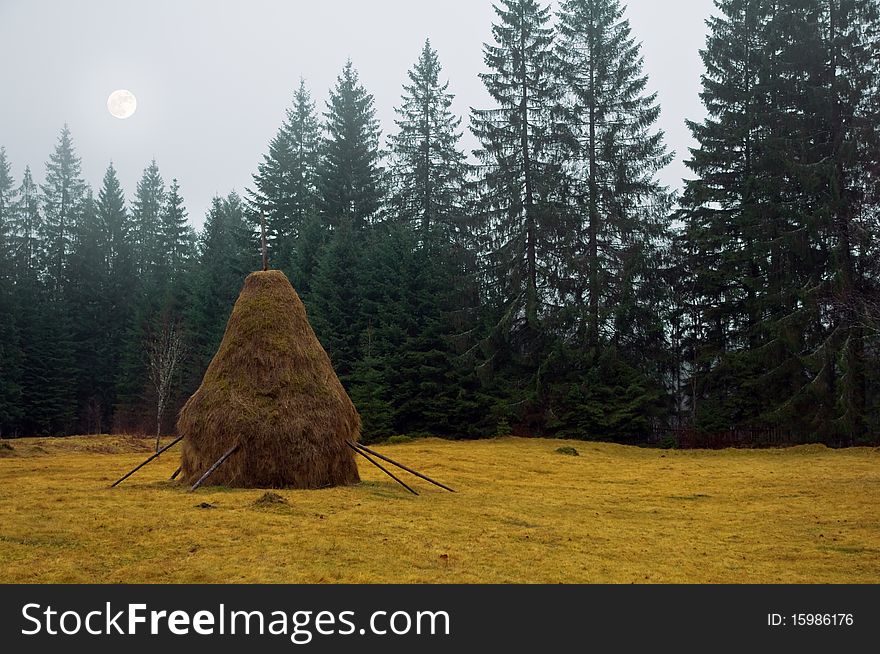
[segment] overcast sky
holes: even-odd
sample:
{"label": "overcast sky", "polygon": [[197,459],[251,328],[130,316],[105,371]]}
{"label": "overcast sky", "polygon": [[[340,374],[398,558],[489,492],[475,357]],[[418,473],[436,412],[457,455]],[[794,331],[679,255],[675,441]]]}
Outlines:
{"label": "overcast sky", "polygon": [[[17,184],[26,163],[40,180],[63,123],[69,123],[86,179],[97,191],[108,162],[114,161],[129,200],[143,169],[154,156],[166,181],[178,177],[192,224],[200,227],[213,195],[244,190],[282,119],[300,77],[304,77],[320,109],[347,57],[352,59],[367,90],[374,95],[384,137],[394,126],[393,107],[399,103],[401,87],[427,36],[432,40],[456,98],[454,109],[467,120],[468,108],[490,106],[477,74],[484,69],[481,44],[491,39],[492,3],[488,0],[260,0],[218,1],[152,0],[145,2],[114,0],[0,0],[0,145],[6,146]],[[698,96],[702,69],[698,53],[705,40],[705,21],[713,10],[712,0],[629,0],[627,13],[637,40],[641,42],[651,89],[658,92],[662,110],[660,125],[677,157],[663,173],[663,182],[677,189],[687,172],[682,162],[692,141],[683,121],[704,116]],[[136,94],[139,110],[128,120],[114,119],[105,108],[108,94],[122,87]],[[475,144],[465,129],[465,145],[471,150]]]}

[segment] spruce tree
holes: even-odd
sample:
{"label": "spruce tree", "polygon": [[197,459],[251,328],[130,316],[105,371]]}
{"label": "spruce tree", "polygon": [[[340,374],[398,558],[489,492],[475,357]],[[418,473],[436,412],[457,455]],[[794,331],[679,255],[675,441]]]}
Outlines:
{"label": "spruce tree", "polygon": [[766,211],[777,203],[765,197],[760,180],[767,163],[763,146],[773,118],[765,89],[775,62],[766,60],[769,12],[769,4],[763,0],[727,0],[718,3],[720,14],[709,21],[710,32],[702,56],[706,69],[701,96],[708,115],[702,123],[688,122],[698,145],[687,164],[697,177],[687,182],[682,200],[692,269],[691,300],[696,309],[692,326],[698,346],[690,375],[695,379],[691,402],[696,424],[711,430],[754,421],[764,409],[744,401],[746,393],[736,396],[746,380],[762,374],[755,362],[739,354],[760,341],[760,316],[758,309],[766,269],[760,245],[768,241],[761,232],[772,230],[776,221]]}
{"label": "spruce tree", "polygon": [[559,297],[553,280],[562,252],[571,235],[563,223],[567,217],[562,210],[567,194],[562,173],[564,135],[557,117],[561,93],[553,64],[553,37],[549,9],[534,0],[505,0],[494,7],[498,18],[492,29],[495,43],[485,45],[485,62],[489,72],[480,75],[496,107],[472,110],[472,130],[482,146],[475,153],[481,162],[477,204],[484,241],[484,317],[486,328],[481,369],[491,383],[499,407],[509,407],[497,421],[520,420],[524,415],[543,414],[539,397],[539,370],[551,338],[543,321]]}
{"label": "spruce tree", "polygon": [[188,383],[194,390],[221,341],[226,322],[246,276],[257,268],[257,252],[250,228],[246,220],[244,203],[234,191],[225,198],[214,197],[202,231],[199,236],[198,253],[198,264],[191,277],[189,308],[186,320],[189,341],[192,349]]}
{"label": "spruce tree", "polygon": [[113,317],[106,264],[108,245],[108,234],[100,219],[96,203],[90,190],[84,199],[73,237],[69,262],[69,285],[65,295],[70,307],[75,307],[75,318],[69,322],[73,349],[73,366],[75,378],[76,433],[101,433],[109,430],[114,402],[114,375],[116,369],[106,364],[115,356],[109,349],[108,334]]}
{"label": "spruce tree", "polygon": [[485,218],[493,280],[499,289],[506,317],[521,314],[531,332],[537,331],[539,317],[552,292],[548,287],[548,279],[555,256],[560,180],[559,143],[554,114],[559,98],[559,88],[552,72],[552,31],[549,9],[532,0],[504,0],[494,7],[499,20],[491,28],[496,43],[485,45],[485,63],[491,72],[479,74],[497,107],[472,111],[472,129],[482,146],[476,153],[483,165],[480,209]]}
{"label": "spruce tree", "polygon": [[319,257],[311,286],[309,311],[317,336],[328,354],[338,375],[346,383],[355,366],[362,356],[362,337],[368,326],[362,310],[362,283],[364,276],[364,236],[352,222],[343,221],[330,235]]}
{"label": "spruce tree", "polygon": [[167,273],[165,281],[169,291],[173,294],[175,289],[181,287],[183,276],[188,267],[191,255],[192,233],[187,218],[187,213],[180,192],[178,181],[174,177],[167,192],[163,209],[161,214],[160,237],[160,251],[162,255],[159,268]]}
{"label": "spruce tree", "polygon": [[43,224],[46,258],[46,272],[50,286],[56,293],[60,292],[64,284],[68,257],[78,214],[85,196],[85,184],[81,176],[80,160],[76,154],[69,128],[65,123],[55,149],[46,165],[46,179],[42,186]]}
{"label": "spruce tree", "polygon": [[819,190],[810,198],[818,228],[816,249],[827,250],[827,269],[815,285],[822,314],[828,317],[822,340],[816,343],[804,360],[811,375],[808,397],[816,400],[815,386],[821,386],[825,409],[819,416],[830,420],[827,430],[846,444],[853,444],[866,437],[870,423],[877,424],[877,407],[872,417],[868,392],[868,371],[877,358],[869,336],[876,334],[880,311],[877,301],[877,240],[880,236],[878,186],[876,170],[880,155],[880,68],[877,45],[880,34],[880,8],[874,0],[814,0],[805,21],[814,41],[801,38],[791,46],[789,58],[801,53],[805,45],[816,54],[801,57],[807,70],[806,85],[810,98],[818,98],[817,114],[807,157],[795,163],[795,170],[810,183],[804,191]]}
{"label": "spruce tree", "polygon": [[[555,426],[561,433],[623,438],[643,433],[662,408],[665,342],[662,311],[666,307],[661,273],[670,237],[668,226],[672,197],[656,176],[671,160],[656,124],[660,110],[655,94],[648,93],[639,45],[634,40],[622,6],[617,0],[567,0],[561,3],[555,63],[563,91],[560,110],[569,135],[566,169],[569,218],[561,223],[569,236],[558,244],[554,286],[563,305],[553,313],[553,330],[562,337],[541,371]],[[581,379],[594,376],[582,391]]]}
{"label": "spruce tree", "polygon": [[166,188],[155,159],[145,169],[137,186],[135,198],[132,204],[132,243],[135,254],[136,270],[144,282],[151,285],[157,283],[158,268],[162,258],[162,242],[163,220],[166,198]]}
{"label": "spruce tree", "polygon": [[461,220],[467,172],[465,156],[459,145],[461,119],[452,113],[451,107],[454,96],[448,91],[449,83],[440,81],[441,68],[437,53],[427,39],[417,62],[408,73],[409,83],[405,85],[401,106],[396,108],[398,132],[390,138],[392,192],[391,201],[393,210],[400,219],[411,222],[421,231],[423,239],[428,238],[428,232],[434,227],[447,227],[451,221]]}
{"label": "spruce tree", "polygon": [[20,283],[24,280],[36,281],[41,266],[43,261],[42,242],[41,236],[44,232],[39,204],[39,190],[33,179],[30,167],[26,166],[17,194],[17,201],[12,215],[11,246],[14,263],[16,279]]}
{"label": "spruce tree", "polygon": [[360,83],[358,74],[349,59],[340,75],[327,103],[318,177],[318,187],[320,195],[320,207],[326,223],[336,226],[348,221],[358,231],[374,218],[379,210],[383,194],[382,185],[384,172],[380,166],[379,140],[380,130],[374,107],[374,99]]}
{"label": "spruce tree", "polygon": [[630,341],[644,352],[646,332],[658,333],[650,324],[656,311],[647,288],[659,262],[658,248],[667,240],[667,218],[671,205],[670,193],[657,181],[657,173],[672,160],[663,143],[663,133],[655,127],[660,111],[655,94],[646,93],[648,78],[643,72],[640,47],[635,41],[619,0],[565,0],[561,6],[556,50],[559,70],[566,92],[564,103],[565,118],[575,142],[566,171],[571,175],[572,207],[579,217],[578,236],[565,264],[572,277],[566,285],[571,292],[570,301],[587,309],[576,329],[593,349],[601,343]]}
{"label": "spruce tree", "polygon": [[0,437],[9,435],[14,432],[21,414],[20,406],[21,388],[20,384],[22,359],[15,305],[14,279],[13,236],[15,206],[15,187],[5,149],[0,146]]}
{"label": "spruce tree", "polygon": [[126,348],[131,346],[125,339],[134,332],[135,309],[137,302],[136,290],[139,284],[135,274],[134,254],[130,240],[133,228],[125,203],[124,194],[115,169],[111,162],[106,171],[96,204],[97,221],[104,236],[103,271],[105,286],[103,290],[105,315],[99,317],[102,325],[105,342],[102,347],[103,355],[99,366],[100,370],[99,377],[112,383],[102,400],[112,413],[119,403],[119,384]]}
{"label": "spruce tree", "polygon": [[254,208],[265,215],[270,254],[275,267],[287,268],[295,257],[296,245],[306,223],[316,213],[318,201],[317,174],[320,141],[320,128],[315,111],[315,105],[303,79],[294,94],[292,107],[287,110],[285,120],[270,144],[268,153],[264,155],[254,179],[255,189],[249,191],[250,201]]}

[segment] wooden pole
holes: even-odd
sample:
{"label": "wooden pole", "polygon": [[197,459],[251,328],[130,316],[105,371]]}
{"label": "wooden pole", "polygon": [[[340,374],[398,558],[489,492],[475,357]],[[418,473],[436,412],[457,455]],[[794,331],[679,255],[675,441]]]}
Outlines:
{"label": "wooden pole", "polygon": [[211,466],[190,489],[190,493],[199,488],[205,480],[239,448],[239,444],[237,444],[220,457],[220,459]]}
{"label": "wooden pole", "polygon": [[175,480],[182,470],[182,467],[178,467],[175,472],[174,472],[170,478],[170,480]]}
{"label": "wooden pole", "polygon": [[183,439],[183,436],[180,436],[171,443],[158,451],[132,470],[118,480],[110,486],[112,488],[116,486],[150,462],[158,457],[164,452],[169,449]]}
{"label": "wooden pole", "polygon": [[451,488],[437,481],[432,479],[425,475],[393,460],[359,443],[355,443],[356,447],[376,456],[381,459],[433,484],[451,492],[456,492]]}
{"label": "wooden pole", "polygon": [[359,449],[349,441],[345,442],[353,451],[367,459],[371,463],[387,474],[414,495],[420,495],[404,482],[364,452]]}
{"label": "wooden pole", "polygon": [[262,259],[262,270],[267,272],[268,268],[268,258],[266,234],[265,221],[265,216],[263,212],[260,213],[261,225],[261,237]]}

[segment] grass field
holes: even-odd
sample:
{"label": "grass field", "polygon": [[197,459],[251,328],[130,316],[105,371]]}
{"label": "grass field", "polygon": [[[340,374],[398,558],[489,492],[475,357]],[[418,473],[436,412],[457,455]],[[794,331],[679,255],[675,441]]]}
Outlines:
{"label": "grass field", "polygon": [[[12,440],[12,451],[0,444],[0,582],[528,582],[734,582],[880,582],[880,452],[869,448],[834,451],[816,445],[785,450],[663,451],[601,444],[508,438],[478,442],[416,441],[377,449],[455,487],[455,495],[414,479],[420,497],[409,495],[362,460],[359,486],[313,491],[278,491],[284,503],[260,501],[263,491],[207,488],[192,494],[168,478],[179,462],[174,449],[113,490],[107,485],[147,456],[150,441],[121,437]],[[577,447],[578,457],[556,453],[560,446]]]}

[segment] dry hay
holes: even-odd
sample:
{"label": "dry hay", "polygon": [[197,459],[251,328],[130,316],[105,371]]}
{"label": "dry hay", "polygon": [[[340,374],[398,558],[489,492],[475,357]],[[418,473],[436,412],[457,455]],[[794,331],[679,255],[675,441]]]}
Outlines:
{"label": "dry hay", "polygon": [[359,439],[360,417],[332,368],[330,360],[308,322],[304,306],[284,274],[279,271],[263,271],[248,276],[231,315],[221,345],[208,368],[201,386],[181,410],[177,432],[184,436],[181,466],[183,480],[192,484],[233,445],[240,448],[208,478],[207,484],[235,487],[277,488],[321,488],[359,482],[357,467],[346,441]]}

